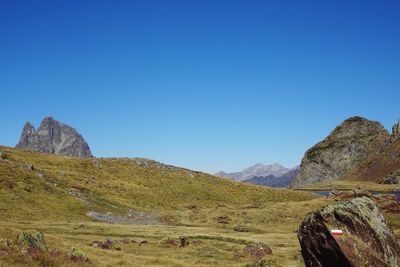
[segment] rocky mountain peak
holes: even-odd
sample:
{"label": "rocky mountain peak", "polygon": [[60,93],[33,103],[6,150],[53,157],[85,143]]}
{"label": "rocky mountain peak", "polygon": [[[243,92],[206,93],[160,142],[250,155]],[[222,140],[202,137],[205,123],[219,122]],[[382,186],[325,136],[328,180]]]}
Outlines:
{"label": "rocky mountain peak", "polygon": [[16,147],[18,148],[30,150],[47,153],[78,157],[92,157],[92,154],[88,145],[81,135],[73,128],[56,120],[52,117],[45,117],[42,121],[38,129],[35,129],[33,125],[28,122],[24,125],[20,140]]}
{"label": "rocky mountain peak", "polygon": [[347,119],[334,129],[325,139],[306,151],[301,163],[299,172],[290,187],[302,187],[307,184],[322,182],[328,182],[344,175],[354,168],[384,146],[388,141],[390,137],[389,132],[378,122],[368,120],[359,116],[355,116]]}

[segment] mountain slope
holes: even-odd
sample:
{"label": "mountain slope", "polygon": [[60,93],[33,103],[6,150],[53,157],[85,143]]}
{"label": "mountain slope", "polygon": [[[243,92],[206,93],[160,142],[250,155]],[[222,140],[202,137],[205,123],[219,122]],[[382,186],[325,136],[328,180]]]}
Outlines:
{"label": "mountain slope", "polygon": [[349,173],[364,161],[381,150],[390,139],[390,135],[379,122],[371,121],[361,117],[351,117],[343,122],[338,126],[323,140],[308,150],[302,160],[299,172],[290,187],[302,187],[308,184],[324,182],[329,182],[334,180]]}
{"label": "mountain slope", "polygon": [[181,168],[166,165],[150,160],[143,159],[113,158],[104,159],[84,158],[73,158],[21,150],[0,146],[1,157],[0,162],[0,217],[25,218],[60,218],[83,217],[88,211],[109,212],[121,214],[129,210],[168,210],[183,209],[189,205],[208,207],[214,206],[218,203],[233,205],[259,203],[263,203],[271,201],[295,201],[311,199],[311,195],[305,193],[288,190],[279,190],[259,187],[220,178],[210,175]]}
{"label": "mountain slope", "polygon": [[381,182],[384,178],[391,177],[395,177],[400,178],[400,140],[396,140],[389,144],[381,151],[373,155],[364,162],[349,174],[341,178],[343,179],[360,180],[374,182]]}

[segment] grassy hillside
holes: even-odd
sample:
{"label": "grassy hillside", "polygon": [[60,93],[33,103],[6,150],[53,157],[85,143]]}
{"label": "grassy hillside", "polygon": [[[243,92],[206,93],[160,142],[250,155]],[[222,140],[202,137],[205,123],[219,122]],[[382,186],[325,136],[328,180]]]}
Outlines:
{"label": "grassy hillside", "polygon": [[[295,232],[306,214],[327,204],[330,200],[306,193],[280,189],[273,189],[231,181],[202,173],[174,167],[143,159],[91,159],[73,158],[23,151],[5,147],[0,147],[0,184],[0,266],[183,266],[253,266],[259,259],[247,251],[246,247],[257,242],[262,242],[272,249],[272,254],[263,257],[267,266],[304,266]],[[42,230],[51,252],[43,256],[29,256],[14,245],[21,230]],[[67,256],[72,247],[82,250],[89,259],[90,263],[74,263]],[[190,242],[188,247],[165,246],[165,240],[174,239],[182,235]],[[117,249],[108,250],[92,246],[93,241],[103,241],[111,237]],[[400,235],[399,215],[387,214],[388,218],[396,232]],[[99,221],[87,216],[87,212],[96,212],[106,218],[120,219],[124,221]],[[129,214],[133,214],[133,225],[130,220]]]}
{"label": "grassy hillside", "polygon": [[117,158],[103,159],[74,158],[17,150],[12,148],[0,147],[5,159],[0,161],[0,217],[19,216],[39,219],[43,216],[66,217],[79,217],[84,216],[86,211],[91,210],[112,212],[117,214],[129,210],[153,210],[160,211],[182,209],[189,205],[201,207],[210,207],[218,203],[234,205],[245,204],[255,204],[280,201],[296,201],[312,199],[310,195],[298,192],[265,188],[236,182],[202,173],[165,165],[154,161],[143,159],[135,159]]}

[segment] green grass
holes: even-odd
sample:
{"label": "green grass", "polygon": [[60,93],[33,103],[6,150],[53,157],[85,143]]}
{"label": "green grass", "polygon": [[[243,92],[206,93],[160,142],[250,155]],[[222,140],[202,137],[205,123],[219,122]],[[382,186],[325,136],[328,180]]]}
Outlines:
{"label": "green grass", "polygon": [[[23,230],[38,230],[43,232],[50,249],[58,249],[65,255],[50,259],[43,257],[48,266],[75,266],[66,257],[73,246],[83,250],[94,266],[244,266],[257,260],[245,253],[244,248],[250,242],[263,242],[272,248],[272,254],[264,257],[268,266],[303,266],[296,231],[306,213],[317,209],[329,203],[328,199],[315,196],[311,194],[292,190],[274,189],[240,183],[206,174],[164,165],[153,161],[141,159],[87,159],[73,158],[23,151],[0,146],[0,152],[7,153],[7,160],[0,160],[0,239],[15,240],[18,233]],[[88,210],[126,215],[128,210],[156,212],[162,225],[128,225],[97,222],[86,216]],[[1,256],[2,245],[0,241],[0,266],[45,266],[43,261],[23,258],[17,253]],[[124,238],[148,240],[147,244],[140,245],[136,243],[116,244],[121,250],[105,250],[89,246],[94,241],[102,241],[109,236],[115,241]],[[186,236],[190,243],[188,247],[182,248],[178,247],[166,248],[160,244],[166,237]],[[394,227],[397,235],[400,227],[396,221],[400,221],[399,215],[389,215],[388,219]],[[249,232],[238,232],[233,229],[238,226],[245,227]],[[219,223],[218,217],[228,217],[228,224]]]}
{"label": "green grass", "polygon": [[[3,204],[0,208],[3,215],[19,216],[21,212],[13,214],[14,209],[8,209],[12,204],[24,209],[29,207],[29,217],[43,214],[42,208],[56,210],[55,216],[79,216],[84,214],[85,203],[94,209],[117,212],[122,209],[143,210],[173,210],[182,209],[188,205],[195,205],[199,207],[211,207],[217,203],[224,204],[253,204],[278,201],[296,201],[309,200],[314,197],[306,193],[265,188],[241,183],[215,177],[207,174],[164,165],[153,161],[141,159],[91,159],[73,158],[23,151],[4,147],[0,147],[0,151],[6,153],[9,159],[0,161],[0,168],[1,198]],[[71,195],[71,191],[81,195],[81,199]],[[28,165],[33,165],[33,170],[28,169]]]}
{"label": "green grass", "polygon": [[313,191],[327,191],[335,189],[338,190],[350,190],[359,187],[364,190],[370,191],[385,192],[389,192],[400,191],[400,185],[396,184],[381,184],[374,182],[363,181],[353,180],[348,180],[341,179],[327,183],[318,183],[307,185],[300,190],[308,191],[306,190]]}

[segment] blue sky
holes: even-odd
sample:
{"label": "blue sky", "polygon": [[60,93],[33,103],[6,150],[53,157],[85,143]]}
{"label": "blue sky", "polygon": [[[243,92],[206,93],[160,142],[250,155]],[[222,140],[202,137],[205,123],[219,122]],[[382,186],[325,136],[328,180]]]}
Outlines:
{"label": "blue sky", "polygon": [[220,170],[235,171],[257,162],[270,163],[279,162],[290,167],[299,163],[306,149],[323,138],[340,122],[350,116],[357,115],[380,121],[388,128],[400,117],[400,1],[281,1],[220,1],[216,0],[166,1],[83,1],[1,1],[0,6],[0,65],[1,119],[0,144],[14,146],[18,141],[23,124],[30,120],[36,127],[43,117],[50,115],[78,129],[86,139],[95,156],[116,156],[145,157],[180,166],[212,172]]}

